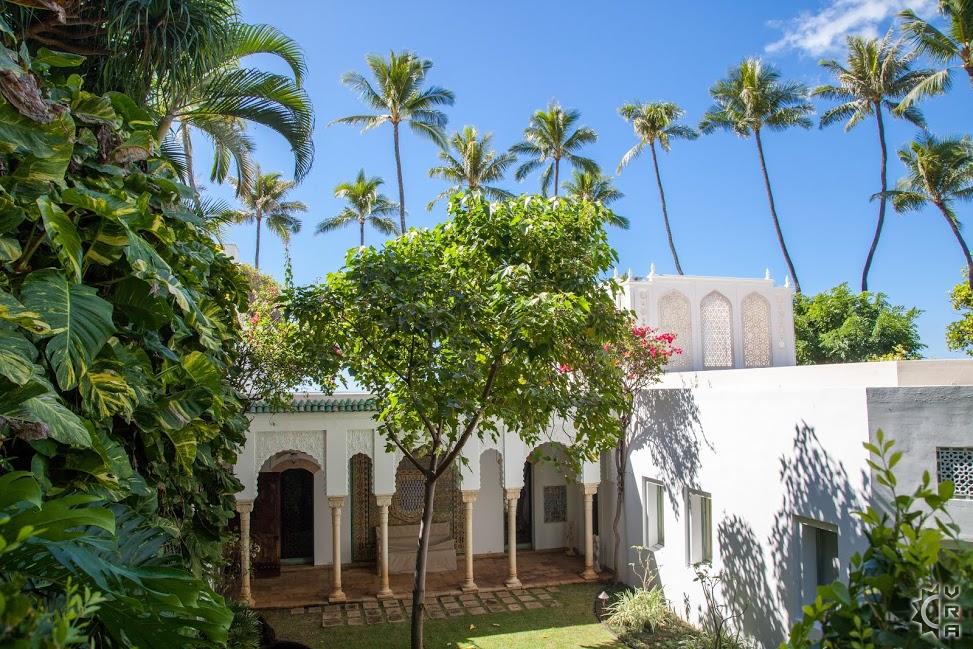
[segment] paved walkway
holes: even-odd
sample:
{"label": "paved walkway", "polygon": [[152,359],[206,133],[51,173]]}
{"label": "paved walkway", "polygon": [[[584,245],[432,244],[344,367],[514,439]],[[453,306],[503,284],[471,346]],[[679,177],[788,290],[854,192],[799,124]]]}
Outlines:
{"label": "paved walkway", "polygon": [[[557,600],[558,586],[536,588],[482,592],[474,594],[426,596],[426,610],[428,617],[434,619],[467,615],[476,616],[491,613],[516,612],[542,608],[559,608],[562,604]],[[369,601],[319,606],[291,608],[292,615],[321,612],[323,628],[345,625],[351,626],[367,624],[396,623],[406,621],[411,614],[412,598],[407,597],[378,601]]]}
{"label": "paved walkway", "polygon": [[[304,607],[326,606],[331,584],[331,570],[329,566],[284,566],[279,577],[252,579],[252,591],[256,608],[271,608],[300,610]],[[526,590],[582,582],[583,558],[566,555],[562,550],[552,551],[518,551],[518,576]],[[378,606],[375,596],[379,589],[380,581],[372,566],[342,567],[342,587],[349,603],[373,603]],[[504,585],[508,572],[506,555],[481,555],[474,558],[474,579],[481,593],[505,592]],[[454,596],[459,602],[460,588],[465,579],[464,560],[459,556],[457,571],[428,573],[426,586],[429,596]],[[390,601],[411,601],[413,579],[411,574],[390,575],[390,587],[399,599]],[[611,573],[604,573],[602,577],[609,580]]]}

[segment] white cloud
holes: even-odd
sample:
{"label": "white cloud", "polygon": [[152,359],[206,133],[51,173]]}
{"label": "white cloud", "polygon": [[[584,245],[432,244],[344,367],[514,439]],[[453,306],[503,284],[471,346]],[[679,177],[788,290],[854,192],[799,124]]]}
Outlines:
{"label": "white cloud", "polygon": [[798,50],[806,54],[818,56],[840,50],[847,35],[860,35],[868,37],[877,37],[886,30],[897,13],[909,7],[921,15],[932,14],[937,4],[937,0],[829,0],[825,7],[816,12],[803,12],[795,18],[784,21],[773,21],[770,25],[783,31],[783,37],[765,46],[768,53],[789,50]]}

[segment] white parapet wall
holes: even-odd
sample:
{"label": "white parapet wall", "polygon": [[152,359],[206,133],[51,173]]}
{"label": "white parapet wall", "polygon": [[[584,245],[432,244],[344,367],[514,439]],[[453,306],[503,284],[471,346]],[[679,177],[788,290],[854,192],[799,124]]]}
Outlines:
{"label": "white parapet wall", "polygon": [[760,279],[692,276],[658,275],[653,272],[644,278],[635,279],[627,277],[621,280],[622,292],[619,298],[620,306],[633,310],[640,324],[676,335],[676,345],[684,351],[670,361],[667,371],[702,370],[790,366],[796,364],[793,306],[793,290],[787,286],[776,286],[770,277]]}

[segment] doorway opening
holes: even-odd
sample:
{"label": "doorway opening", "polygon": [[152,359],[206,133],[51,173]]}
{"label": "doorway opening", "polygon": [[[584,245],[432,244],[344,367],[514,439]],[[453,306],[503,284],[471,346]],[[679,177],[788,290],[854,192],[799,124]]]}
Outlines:
{"label": "doorway opening", "polygon": [[314,506],[313,477],[310,471],[302,468],[294,468],[283,471],[280,478],[280,559],[283,564],[298,564],[313,563],[314,545]]}

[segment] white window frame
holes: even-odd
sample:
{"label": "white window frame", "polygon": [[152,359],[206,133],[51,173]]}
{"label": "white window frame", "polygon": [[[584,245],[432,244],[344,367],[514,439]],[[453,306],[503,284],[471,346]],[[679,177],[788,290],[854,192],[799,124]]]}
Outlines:
{"label": "white window frame", "polygon": [[838,526],[835,524],[803,516],[794,515],[795,531],[797,542],[797,554],[795,558],[799,577],[797,591],[798,603],[798,610],[813,599],[811,593],[816,592],[818,585],[818,572],[820,568],[817,563],[818,557],[817,549],[815,546],[814,570],[812,574],[805,560],[805,556],[809,550],[805,545],[805,539],[804,535],[806,529],[829,532],[835,534],[836,552],[834,570],[836,579],[840,579],[842,575],[840,555],[840,534]]}
{"label": "white window frame", "polygon": [[[704,562],[712,563],[714,555],[713,538],[713,499],[711,493],[697,489],[687,488],[685,490],[686,526],[686,565],[690,566]],[[694,523],[697,513],[693,505],[694,497],[698,497],[701,503],[707,503],[699,513],[700,557],[693,556],[694,534]]]}
{"label": "white window frame", "polygon": [[[643,537],[646,547],[651,550],[657,550],[665,547],[665,506],[666,500],[664,483],[656,479],[643,477]],[[651,542],[653,532],[649,514],[650,510],[650,505],[654,507],[655,515],[654,527],[655,543]]]}

